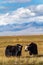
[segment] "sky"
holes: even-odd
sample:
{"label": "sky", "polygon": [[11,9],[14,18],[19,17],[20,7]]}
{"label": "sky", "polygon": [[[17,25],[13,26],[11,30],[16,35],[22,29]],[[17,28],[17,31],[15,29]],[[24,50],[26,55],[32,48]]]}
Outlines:
{"label": "sky", "polygon": [[38,35],[43,34],[43,0],[0,0],[0,36],[6,36],[19,35]]}

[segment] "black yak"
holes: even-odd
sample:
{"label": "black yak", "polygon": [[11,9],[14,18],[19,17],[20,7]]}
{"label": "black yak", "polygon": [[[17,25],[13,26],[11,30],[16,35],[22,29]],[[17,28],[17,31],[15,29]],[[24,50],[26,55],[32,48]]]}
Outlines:
{"label": "black yak", "polygon": [[23,46],[19,44],[18,44],[14,46],[10,45],[8,45],[5,50],[5,55],[8,56],[21,56],[22,48]]}
{"label": "black yak", "polygon": [[29,54],[32,55],[37,55],[38,53],[37,45],[33,42],[30,43],[32,44],[30,44],[25,47],[25,51],[29,51]]}

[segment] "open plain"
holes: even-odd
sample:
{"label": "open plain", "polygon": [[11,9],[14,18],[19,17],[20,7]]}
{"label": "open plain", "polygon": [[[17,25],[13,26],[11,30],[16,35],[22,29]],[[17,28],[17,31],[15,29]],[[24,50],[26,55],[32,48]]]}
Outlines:
{"label": "open plain", "polygon": [[[33,35],[31,36],[3,36],[1,37],[0,35],[0,65],[43,65],[43,35]],[[22,56],[20,57],[6,57],[5,54],[5,50],[8,44],[9,45],[17,45],[15,44],[19,44],[23,45],[22,52]],[[36,56],[31,56],[30,57],[29,52],[25,52],[25,47],[26,45],[32,43],[30,42],[35,42],[37,44],[38,50],[38,55]]]}

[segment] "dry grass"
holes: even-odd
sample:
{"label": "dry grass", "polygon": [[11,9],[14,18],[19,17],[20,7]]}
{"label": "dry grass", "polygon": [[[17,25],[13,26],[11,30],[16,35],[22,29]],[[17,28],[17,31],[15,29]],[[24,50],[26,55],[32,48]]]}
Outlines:
{"label": "dry grass", "polygon": [[[20,64],[25,65],[43,65],[43,35],[38,35],[40,36],[36,35],[38,36],[10,36],[0,37],[0,65],[22,65]],[[23,55],[19,58],[20,57],[16,58],[18,57],[13,57],[7,58],[5,55],[5,49],[7,45],[16,45],[18,43],[20,44],[23,45],[22,54]],[[24,51],[24,49],[26,45],[32,43],[30,42],[35,42],[38,46],[38,56],[32,57],[34,56],[29,56],[29,53]]]}

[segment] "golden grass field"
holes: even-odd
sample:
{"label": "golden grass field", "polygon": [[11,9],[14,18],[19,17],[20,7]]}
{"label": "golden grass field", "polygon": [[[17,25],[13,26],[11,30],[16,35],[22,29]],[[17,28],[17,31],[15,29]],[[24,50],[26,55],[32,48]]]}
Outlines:
{"label": "golden grass field", "polygon": [[[43,35],[36,35],[32,36],[4,36],[0,37],[0,65],[43,65]],[[9,45],[16,45],[18,43],[22,45],[23,45],[22,54],[22,56],[20,57],[6,57],[5,54],[5,50],[8,44]],[[37,44],[38,48],[38,56],[31,56],[30,57],[29,52],[25,52],[24,48],[25,48],[26,45],[32,43],[30,42],[35,42]]]}

